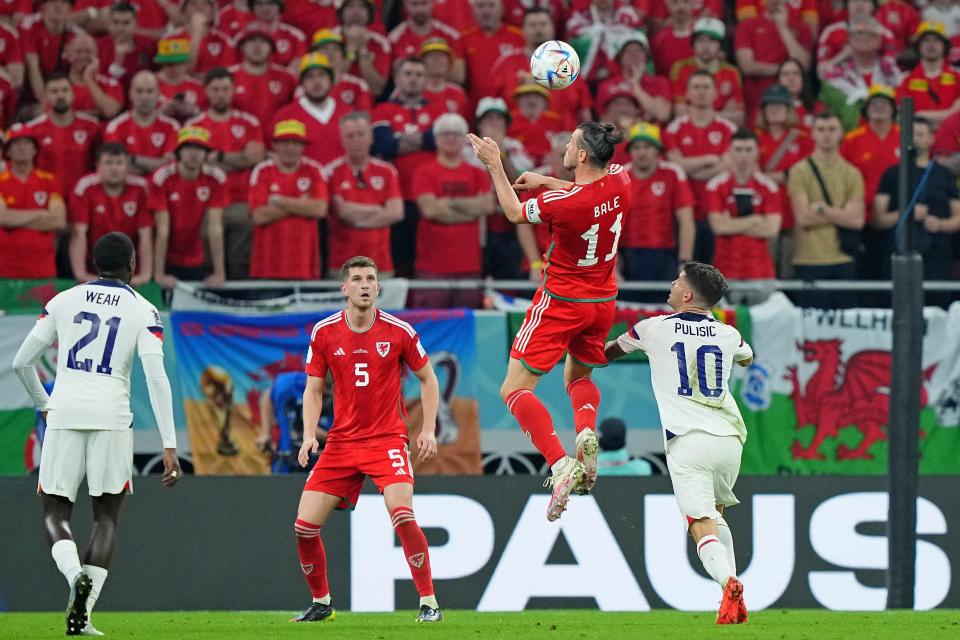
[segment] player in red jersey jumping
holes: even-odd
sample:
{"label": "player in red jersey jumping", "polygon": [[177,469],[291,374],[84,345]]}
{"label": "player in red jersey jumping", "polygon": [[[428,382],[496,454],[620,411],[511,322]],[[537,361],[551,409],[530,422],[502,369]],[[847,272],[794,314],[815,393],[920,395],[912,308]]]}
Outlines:
{"label": "player in red jersey jumping", "polygon": [[332,620],[335,615],[328,588],[325,551],[320,537],[322,528],[334,510],[355,508],[364,479],[369,475],[382,493],[421,599],[417,622],[438,622],[443,620],[433,587],[427,541],[412,511],[413,477],[401,383],[405,364],[420,381],[423,421],[416,448],[420,460],[428,460],[437,454],[436,418],[440,392],[436,375],[412,325],[374,307],[379,290],[376,265],[369,257],[357,256],[347,261],[341,269],[341,290],[347,299],[347,308],[317,323],[313,329],[306,361],[307,383],[303,400],[304,435],[298,461],[305,467],[311,453],[317,453],[316,426],[320,417],[325,376],[329,370],[333,376],[335,417],[323,451],[305,483],[295,523],[299,560],[314,599],[309,608],[293,620],[302,622]]}
{"label": "player in red jersey jumping", "polygon": [[[600,392],[590,378],[593,368],[605,366],[604,343],[613,323],[617,286],[614,271],[618,242],[630,207],[632,192],[629,174],[619,165],[609,165],[616,145],[623,140],[612,125],[594,122],[580,123],[566,148],[563,160],[565,168],[574,172],[574,183],[526,171],[512,185],[504,172],[498,145],[491,139],[467,134],[476,154],[490,171],[500,204],[508,220],[515,224],[550,224],[553,240],[544,258],[543,280],[514,342],[507,373],[500,392],[510,411],[552,468],[552,475],[544,485],[553,487],[547,513],[548,520],[555,521],[565,509],[572,489],[584,494],[591,491],[596,481],[598,443],[595,431]],[[550,413],[533,392],[539,381],[565,354],[564,381],[574,412],[577,458],[568,457],[555,431]],[[521,204],[515,191],[539,189],[549,189]]]}

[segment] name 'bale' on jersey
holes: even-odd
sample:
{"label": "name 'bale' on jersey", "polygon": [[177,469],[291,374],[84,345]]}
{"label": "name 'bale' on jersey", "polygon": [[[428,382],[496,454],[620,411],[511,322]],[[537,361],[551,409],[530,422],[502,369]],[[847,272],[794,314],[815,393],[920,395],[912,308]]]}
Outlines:
{"label": "name 'bale' on jersey", "polygon": [[647,353],[650,362],[652,385],[666,439],[697,430],[720,436],[736,436],[744,443],[747,433],[744,422],[729,387],[734,362],[752,358],[752,349],[742,338],[737,329],[701,313],[683,312],[671,315],[649,318],[635,324],[629,331],[618,338],[618,343],[625,353],[640,349]]}
{"label": "name 'bale' on jersey", "polygon": [[133,418],[130,406],[130,378],[134,354],[162,354],[162,323],[156,308],[130,287],[115,280],[95,280],[72,288],[57,295],[47,303],[31,334],[48,345],[59,339],[56,383],[48,406],[47,429],[123,430],[131,427]]}
{"label": "name 'bale' on jersey", "polygon": [[575,184],[566,189],[546,191],[523,204],[524,217],[532,224],[546,223],[551,226],[552,240],[545,256],[543,288],[551,297],[581,302],[613,300],[618,290],[614,270],[619,240],[630,208],[632,192],[629,174],[619,165],[611,164],[606,176],[587,184]]}

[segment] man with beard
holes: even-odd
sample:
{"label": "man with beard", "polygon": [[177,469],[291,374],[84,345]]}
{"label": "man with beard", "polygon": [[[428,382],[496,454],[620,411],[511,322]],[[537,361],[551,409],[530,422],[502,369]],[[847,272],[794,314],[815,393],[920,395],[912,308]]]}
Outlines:
{"label": "man with beard", "polygon": [[141,177],[129,174],[129,157],[126,149],[120,142],[102,144],[97,153],[97,172],[81,178],[69,198],[70,245],[69,254],[74,277],[78,282],[87,282],[96,278],[92,255],[92,247],[99,238],[113,231],[119,231],[127,235],[136,245],[139,262],[131,281],[132,286],[139,286],[149,281],[152,274],[152,232],[153,220],[148,208],[147,181]]}
{"label": "man with beard", "polygon": [[[160,113],[160,91],[156,76],[151,71],[140,71],[132,79],[129,95],[132,108],[116,117],[107,124],[104,134],[104,142],[118,142],[124,145],[129,155],[129,170],[136,175],[148,175],[172,159],[179,127],[176,121]],[[141,262],[149,262],[141,258],[145,254],[140,250]]]}
{"label": "man with beard", "polygon": [[223,68],[215,68],[205,75],[205,92],[209,105],[207,112],[187,122],[187,127],[200,127],[210,132],[211,151],[205,160],[221,169],[227,176],[227,206],[224,212],[224,240],[227,259],[226,274],[230,280],[245,279],[249,276],[252,230],[247,203],[247,196],[251,169],[265,157],[265,150],[261,123],[251,114],[233,108],[234,81],[230,72]]}

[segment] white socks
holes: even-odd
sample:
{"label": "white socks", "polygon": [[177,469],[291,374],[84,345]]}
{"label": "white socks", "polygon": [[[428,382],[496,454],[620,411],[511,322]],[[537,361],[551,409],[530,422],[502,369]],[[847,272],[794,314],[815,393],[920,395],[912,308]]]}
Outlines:
{"label": "white socks", "polygon": [[737,577],[735,552],[732,535],[731,531],[724,518],[721,516],[717,519],[718,537],[723,544],[727,551],[729,565],[732,570],[731,575]]}
{"label": "white socks", "polygon": [[331,602],[331,597],[329,593],[323,597],[317,598],[313,598],[313,602],[318,603],[329,606]]}
{"label": "white socks", "polygon": [[433,609],[440,609],[437,601],[435,595],[430,595],[428,596],[424,596],[420,598],[420,607],[425,605]]}
{"label": "white socks", "polygon": [[72,540],[60,540],[52,545],[51,552],[53,558],[59,570],[65,577],[71,588],[75,579],[82,571],[77,549],[75,542]]}
{"label": "white socks", "polygon": [[730,576],[735,575],[730,565],[726,548],[717,536],[707,535],[700,539],[697,545],[697,553],[708,574],[723,588]]}
{"label": "white socks", "polygon": [[92,589],[87,601],[87,606],[88,617],[91,615],[108,575],[108,570],[104,568],[88,564],[84,564],[82,568],[85,573],[92,579]]}

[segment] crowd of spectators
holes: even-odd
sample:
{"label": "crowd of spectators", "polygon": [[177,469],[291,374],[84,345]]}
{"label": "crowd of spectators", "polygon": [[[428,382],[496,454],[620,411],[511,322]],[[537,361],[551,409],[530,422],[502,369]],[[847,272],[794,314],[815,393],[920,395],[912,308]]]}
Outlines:
{"label": "crowd of spectators", "polygon": [[[0,278],[91,278],[90,246],[106,231],[126,231],[139,249],[134,284],[203,281],[210,286],[245,279],[319,279],[355,253],[373,256],[384,274],[431,279],[539,277],[550,235],[546,229],[512,226],[499,214],[489,179],[465,144],[464,133],[473,130],[498,141],[511,177],[531,169],[565,178],[561,157],[575,124],[592,118],[612,122],[628,136],[613,160],[628,166],[633,182],[633,207],[620,239],[619,275],[626,281],[672,279],[683,260],[713,261],[732,280],[886,278],[900,220],[895,166],[899,159],[898,101],[912,96],[916,110],[914,186],[933,163],[913,217],[928,279],[956,279],[960,231],[960,70],[960,2],[950,0],[271,0],[3,0],[0,4],[0,124],[6,132],[0,187]],[[550,91],[531,81],[528,60],[537,45],[556,37],[571,42],[581,55],[581,78],[565,91]],[[425,306],[479,304],[474,291],[423,291],[415,303]]]}

